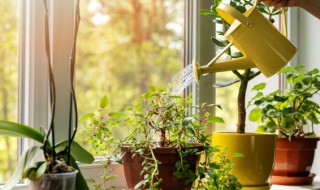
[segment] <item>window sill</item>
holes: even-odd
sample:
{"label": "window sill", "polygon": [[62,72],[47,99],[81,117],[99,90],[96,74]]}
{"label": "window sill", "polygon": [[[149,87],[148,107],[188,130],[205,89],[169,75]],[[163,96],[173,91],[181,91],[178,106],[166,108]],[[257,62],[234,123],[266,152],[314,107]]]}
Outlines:
{"label": "window sill", "polygon": [[316,177],[314,182],[313,185],[296,186],[292,186],[278,185],[272,185],[271,190],[320,190],[320,177]]}
{"label": "window sill", "polygon": [[[93,189],[94,181],[98,181],[102,178],[100,177],[103,172],[103,167],[101,164],[97,163],[96,164],[88,165],[82,165],[81,168],[82,173],[83,173],[85,178],[89,181],[88,183],[90,187],[90,189]],[[127,189],[124,175],[123,170],[123,166],[120,164],[114,163],[108,168],[113,171],[113,175],[117,175],[117,178],[108,182],[108,186],[116,186],[118,190]],[[313,185],[301,186],[292,186],[276,185],[272,185],[272,186],[270,190],[320,190],[320,177],[316,177],[314,182]],[[26,184],[21,184],[16,186],[13,190],[28,190],[28,185]]]}

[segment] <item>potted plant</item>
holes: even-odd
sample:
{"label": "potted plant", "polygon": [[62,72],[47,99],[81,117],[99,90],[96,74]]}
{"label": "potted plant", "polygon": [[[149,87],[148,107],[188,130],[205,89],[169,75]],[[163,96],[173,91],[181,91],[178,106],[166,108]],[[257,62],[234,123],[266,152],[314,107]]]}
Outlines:
{"label": "potted plant", "polygon": [[[192,185],[195,189],[240,189],[241,185],[235,176],[229,173],[232,166],[225,152],[216,147],[210,146],[210,135],[204,134],[204,128],[210,123],[224,121],[220,118],[211,116],[207,110],[207,108],[218,105],[208,105],[204,104],[196,107],[198,114],[192,114],[188,117],[187,112],[192,108],[188,106],[191,102],[190,98],[184,98],[180,96],[171,96],[167,91],[150,86],[148,92],[142,94],[136,106],[127,108],[124,113],[106,112],[101,116],[101,108],[98,112],[100,116],[96,117],[91,114],[88,115],[92,123],[91,124],[95,123],[95,131],[102,127],[102,133],[113,131],[113,127],[129,128],[132,132],[127,136],[118,140],[112,138],[113,144],[118,145],[127,183],[129,189],[191,189]],[[213,159],[212,154],[220,155]],[[96,125],[102,121],[104,125]],[[203,153],[203,159],[199,159]]]}
{"label": "potted plant", "polygon": [[[30,184],[29,186],[31,190],[75,190],[73,189],[89,190],[85,180],[80,171],[77,162],[88,163],[92,163],[94,160],[93,156],[74,141],[77,130],[77,122],[73,122],[77,119],[77,113],[75,95],[73,86],[74,82],[72,77],[70,95],[72,103],[69,108],[70,110],[69,135],[67,140],[57,143],[55,141],[55,130],[54,121],[56,97],[55,86],[51,64],[49,37],[48,28],[49,19],[48,16],[47,1],[44,1],[46,12],[45,22],[46,34],[45,32],[47,60],[49,75],[49,84],[51,116],[48,129],[41,129],[38,131],[29,126],[9,121],[0,121],[0,135],[11,136],[15,137],[28,138],[37,142],[38,143],[24,151],[20,158],[16,169],[14,173],[5,185],[3,189],[6,190],[10,190],[20,181],[21,177],[30,179]],[[75,58],[75,44],[80,17],[79,16],[79,1],[77,5],[75,21],[74,42],[71,53],[70,65],[71,76],[74,74]],[[43,151],[44,160],[36,162],[30,166],[30,162],[33,161],[35,155],[39,150]],[[75,120],[74,118],[73,113],[75,113]]]}
{"label": "potted plant", "polygon": [[258,93],[253,98],[250,103],[256,107],[250,112],[250,120],[259,123],[258,131],[275,133],[276,131],[278,135],[276,150],[276,154],[275,165],[273,173],[272,182],[276,184],[295,185],[311,184],[315,175],[310,173],[317,143],[319,139],[314,132],[313,127],[315,124],[319,124],[320,105],[311,98],[319,94],[320,86],[320,76],[319,69],[314,69],[307,72],[303,72],[304,67],[300,65],[295,67],[286,67],[278,73],[286,75],[286,83],[291,86],[284,91],[278,90],[268,94],[263,94],[262,90],[266,87],[266,83],[260,83],[252,89]]}
{"label": "potted plant", "polygon": [[[274,158],[276,136],[273,134],[249,133],[245,133],[246,123],[246,94],[249,81],[250,81],[260,74],[260,72],[249,68],[241,69],[241,65],[251,64],[244,61],[244,63],[238,65],[239,70],[231,69],[236,77],[233,81],[217,84],[213,87],[226,87],[234,84],[240,82],[238,97],[238,112],[237,133],[213,133],[212,140],[212,145],[228,146],[230,152],[237,152],[242,153],[245,157],[235,158],[231,158],[231,160],[235,165],[232,171],[239,179],[244,188],[253,189],[270,189],[270,179],[272,171]],[[214,21],[222,26],[220,31],[216,34],[230,36],[234,31],[235,27],[231,28],[229,23],[231,19],[227,21],[221,18],[216,9],[223,2],[216,0],[209,10],[201,10],[202,14],[214,17]],[[242,53],[230,48],[229,42],[225,39],[219,39],[214,36],[212,39],[213,43],[217,46],[225,48],[226,52],[230,58],[236,58],[243,57]],[[246,16],[253,10],[247,8],[253,6],[254,1],[240,0],[231,0],[229,5],[233,7],[238,11]],[[257,8],[259,11],[268,15],[271,22],[274,22],[273,16],[283,13],[282,11],[274,8],[270,8],[262,3],[258,3]],[[206,69],[206,66],[201,67],[194,64],[196,69],[195,74],[198,79],[201,73],[201,69]],[[208,69],[208,73],[217,72],[213,70]],[[220,63],[213,63],[212,66],[213,66]],[[233,30],[228,31],[229,28]]]}

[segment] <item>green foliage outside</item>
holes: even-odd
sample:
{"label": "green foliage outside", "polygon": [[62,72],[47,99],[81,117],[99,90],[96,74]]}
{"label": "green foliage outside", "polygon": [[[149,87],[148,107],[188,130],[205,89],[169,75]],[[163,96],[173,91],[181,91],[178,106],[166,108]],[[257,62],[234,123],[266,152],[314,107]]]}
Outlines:
{"label": "green foliage outside", "polygon": [[[133,100],[137,98],[141,93],[145,92],[150,84],[156,84],[161,87],[165,87],[177,72],[183,68],[183,1],[174,0],[152,1],[144,1],[140,0],[128,1],[115,1],[117,0],[105,1],[99,0],[97,1],[101,6],[93,10],[93,5],[90,0],[81,0],[81,21],[79,31],[77,50],[76,91],[80,116],[93,111],[99,103],[99,99],[105,94],[108,94],[109,98],[113,100],[108,107],[114,110],[122,110],[127,106],[133,104]],[[97,18],[99,14],[108,17],[108,21],[104,23],[94,24],[93,18]],[[84,129],[88,123],[80,123],[80,128]],[[120,136],[123,130],[117,130]],[[175,31],[180,28],[182,31]]]}
{"label": "green foliage outside", "polygon": [[[18,14],[17,1],[6,0],[2,0],[0,3],[0,10],[1,14],[0,25],[0,90],[0,119],[9,120],[17,120],[18,94],[18,52],[17,54],[18,46]],[[0,136],[0,184],[9,178],[13,171],[16,165],[17,155],[17,140],[14,138],[4,137]]]}

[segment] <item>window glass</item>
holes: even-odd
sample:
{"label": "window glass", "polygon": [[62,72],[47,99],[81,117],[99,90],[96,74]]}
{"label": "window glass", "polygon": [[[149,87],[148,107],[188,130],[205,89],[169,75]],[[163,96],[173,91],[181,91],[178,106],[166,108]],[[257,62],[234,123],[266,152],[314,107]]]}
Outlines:
{"label": "window glass", "polygon": [[[0,25],[0,120],[6,120],[17,121],[18,95],[18,55],[17,51],[18,47],[18,2],[15,0],[0,0],[0,10],[1,14]],[[0,136],[0,184],[7,180],[11,175],[15,169],[17,158],[17,142],[16,138],[11,138]]]}
{"label": "window glass", "polygon": [[[133,105],[139,95],[147,90],[149,85],[154,85],[158,87],[166,87],[169,82],[178,71],[182,69],[183,65],[183,47],[184,1],[180,0],[107,0],[83,0],[81,3],[81,20],[78,37],[77,52],[76,88],[79,112],[79,118],[86,113],[95,111],[98,108],[100,99],[107,94],[109,99],[109,104],[108,109],[114,111],[120,111],[129,105]],[[80,122],[80,128],[84,129],[88,123]],[[126,133],[124,129],[118,129],[117,134]],[[81,135],[78,135],[78,141],[81,141]]]}

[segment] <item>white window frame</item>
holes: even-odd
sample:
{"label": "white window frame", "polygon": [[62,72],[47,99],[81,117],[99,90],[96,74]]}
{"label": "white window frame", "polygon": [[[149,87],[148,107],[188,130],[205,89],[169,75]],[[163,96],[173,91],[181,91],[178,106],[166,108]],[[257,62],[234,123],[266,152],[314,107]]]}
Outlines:
{"label": "white window frame", "polygon": [[[19,55],[19,121],[27,125],[34,126],[37,130],[41,126],[48,126],[49,110],[48,76],[46,60],[44,37],[44,12],[43,1],[39,0],[20,0],[20,15],[19,34],[20,38]],[[70,85],[64,81],[69,81],[69,59],[73,35],[73,12],[74,6],[73,1],[57,0],[52,0],[49,5],[50,11],[50,35],[52,64],[57,86],[57,113],[55,122],[57,129],[57,141],[66,139],[68,118],[69,112],[68,108],[69,102],[69,91]],[[215,50],[209,38],[214,34],[215,27],[210,17],[199,15],[199,9],[203,8],[208,9],[212,4],[212,0],[191,1],[186,0],[185,31],[185,64],[190,64],[194,58],[202,65],[208,63],[214,55]],[[214,103],[215,92],[211,85],[215,79],[213,74],[211,77],[202,78],[199,86],[194,85],[187,90],[193,92],[194,103],[207,102]],[[92,165],[82,165],[82,171],[86,177],[90,177],[99,178],[99,174],[102,169],[101,164],[94,164]],[[290,13],[289,20],[289,31],[295,31],[294,27],[298,27],[294,23],[297,17],[295,13]],[[21,141],[20,152],[34,142],[26,140]],[[15,190],[27,190],[28,188],[26,184],[16,186]],[[124,183],[124,176],[120,176],[115,184]],[[114,167],[120,173],[119,165],[115,164]],[[212,127],[208,131],[209,134],[215,129]]]}

